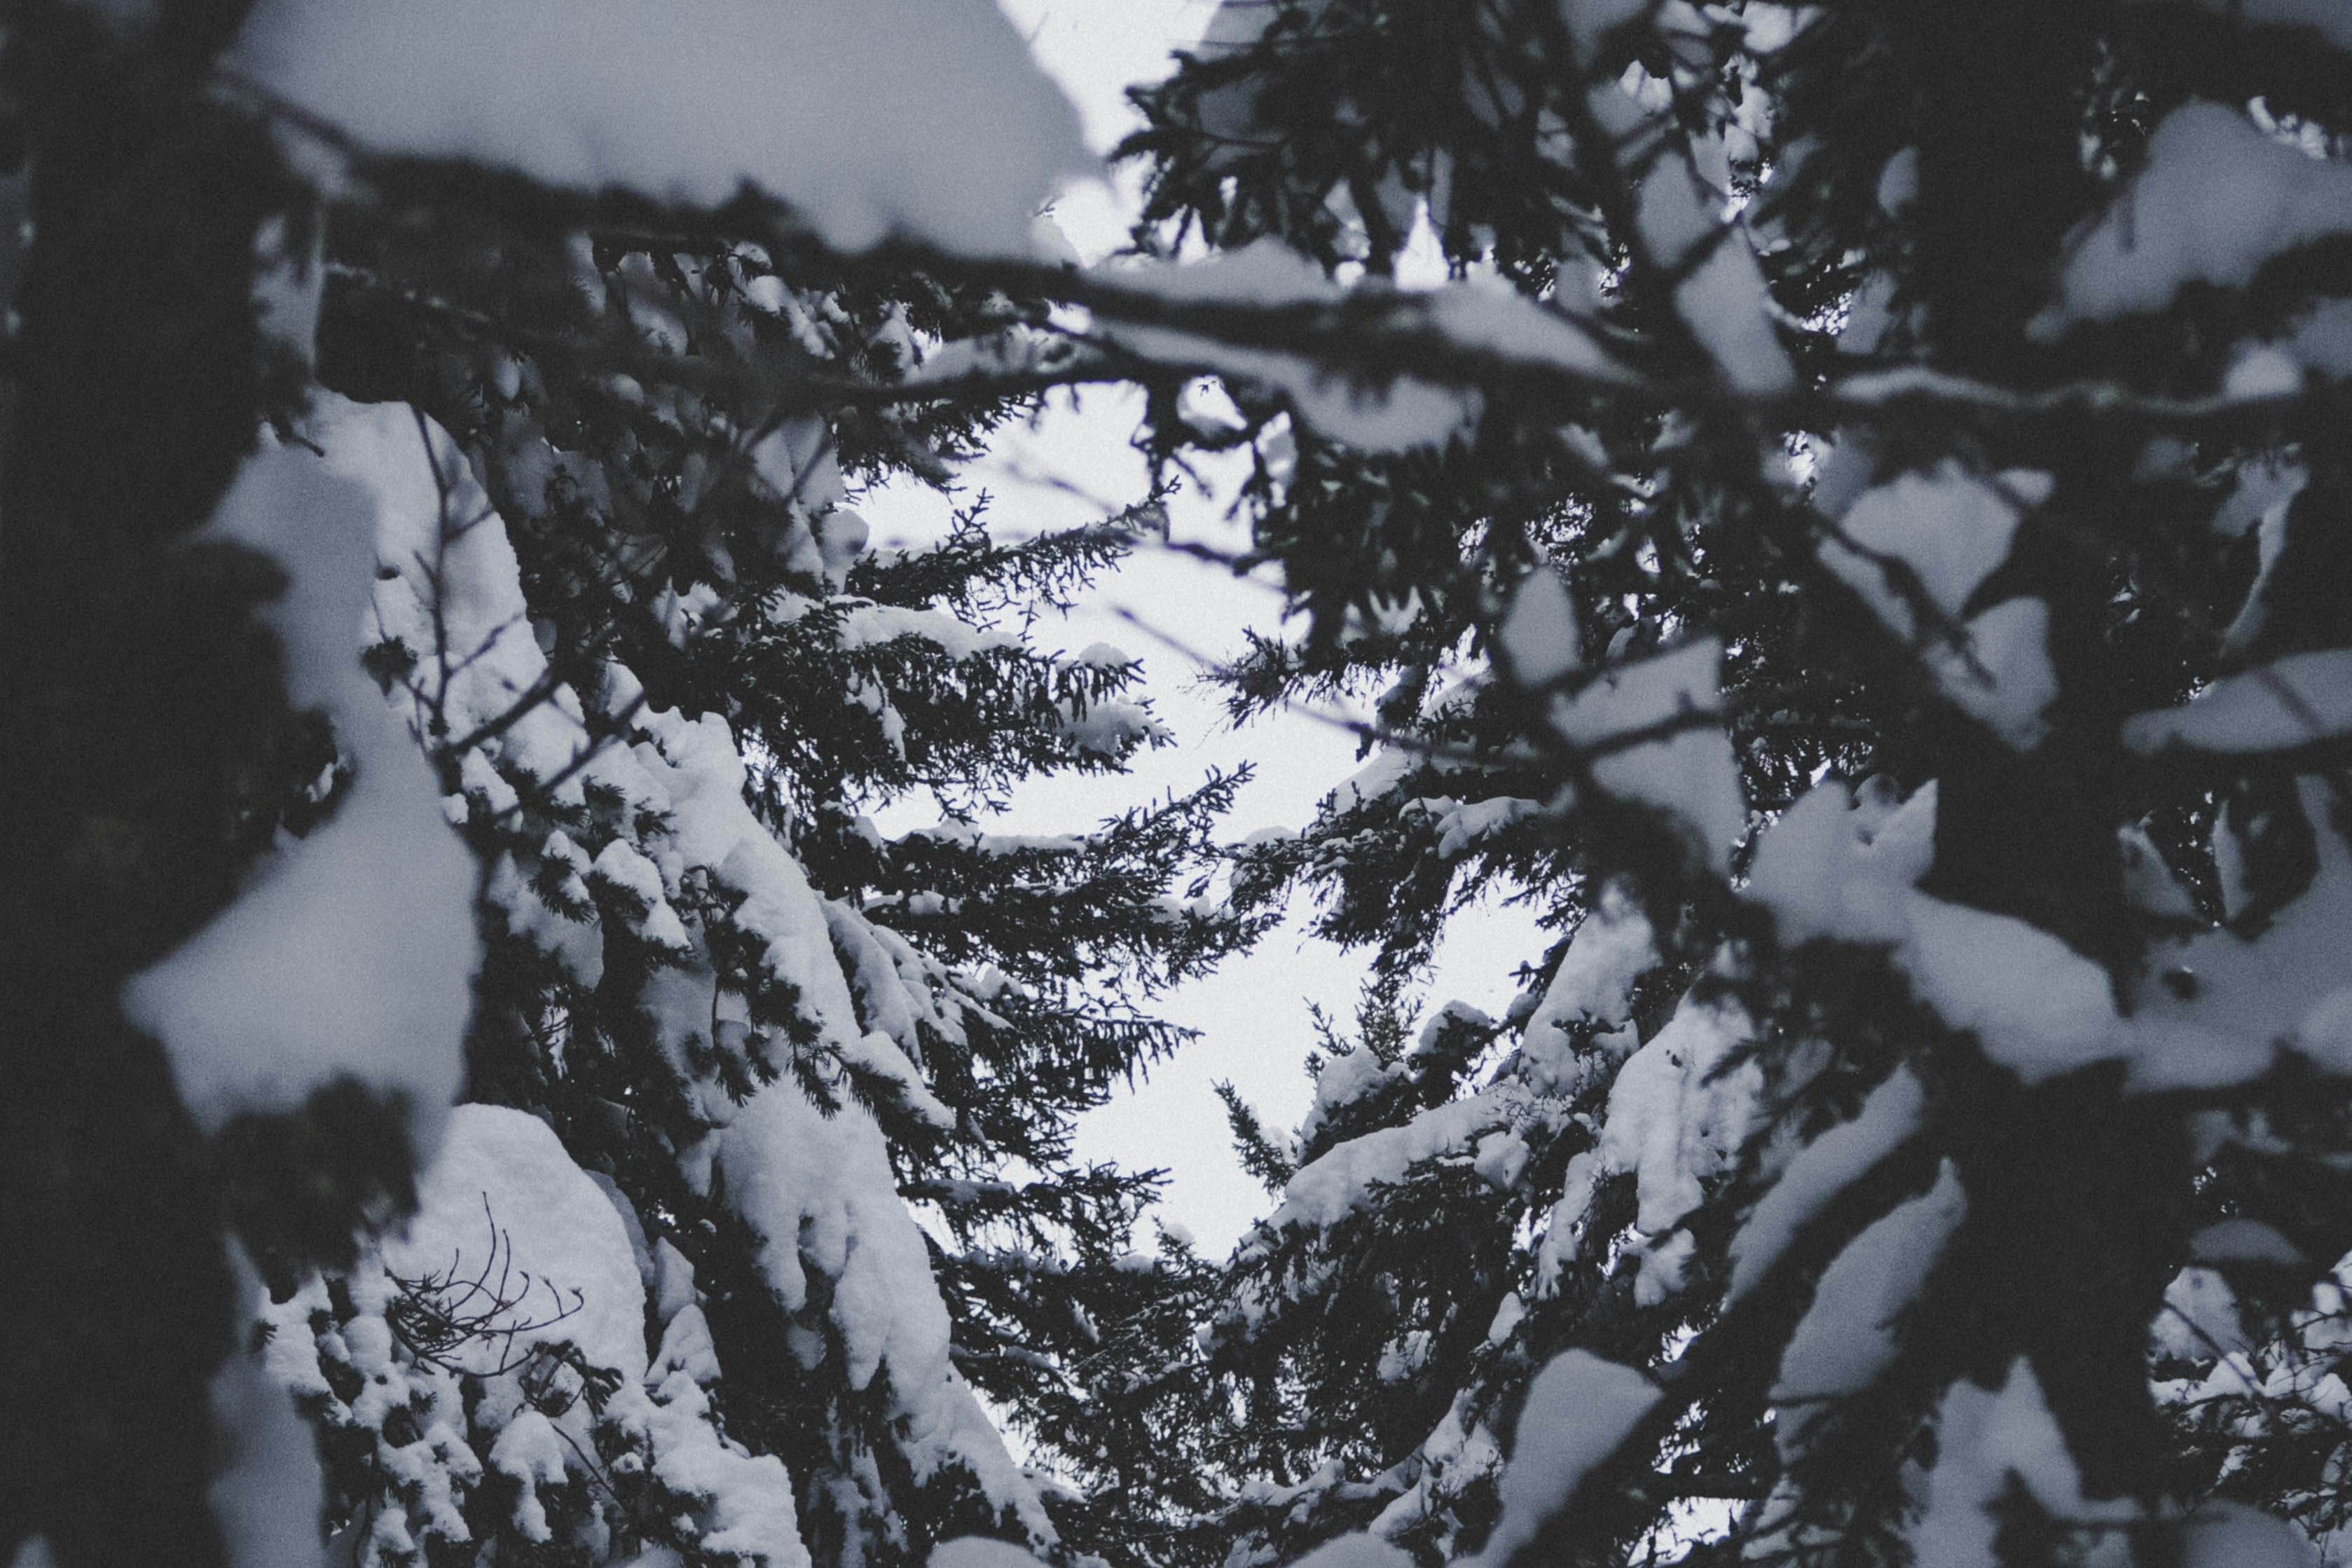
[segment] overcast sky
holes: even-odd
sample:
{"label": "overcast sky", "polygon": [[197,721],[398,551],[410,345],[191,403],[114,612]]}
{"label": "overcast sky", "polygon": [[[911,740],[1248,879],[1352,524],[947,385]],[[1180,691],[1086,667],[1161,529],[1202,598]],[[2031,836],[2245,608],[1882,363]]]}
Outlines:
{"label": "overcast sky", "polygon": [[[1001,825],[1007,831],[1068,831],[1159,795],[1192,788],[1211,768],[1255,767],[1228,827],[1231,837],[1265,826],[1303,827],[1321,796],[1360,767],[1352,735],[1306,714],[1285,713],[1234,731],[1178,645],[1221,658],[1240,647],[1244,629],[1275,630],[1283,607],[1278,589],[1181,554],[1142,552],[1066,616],[1038,627],[1039,641],[1073,650],[1107,641],[1144,660],[1148,692],[1178,743],[1146,754],[1123,778],[1042,780],[1024,788]],[[1306,937],[1304,908],[1249,954],[1160,1000],[1160,1013],[1202,1033],[1200,1040],[1081,1125],[1079,1154],[1171,1172],[1163,1213],[1220,1256],[1267,1202],[1234,1157],[1213,1083],[1230,1079],[1276,1129],[1294,1126],[1310,1099],[1301,1060],[1315,1043],[1309,1004],[1349,1019],[1366,969],[1364,958]],[[1128,444],[1142,408],[1140,395],[1097,390],[1055,396],[1034,426],[1008,433],[966,478],[967,492],[988,491],[992,525],[1009,536],[1085,523],[1141,497],[1146,467]],[[1197,40],[1214,5],[1202,0],[1002,0],[1045,64],[1071,95],[1098,151],[1137,123],[1121,93],[1126,84],[1164,74],[1170,51]],[[1524,910],[1479,909],[1456,919],[1423,996],[1431,1006],[1456,997],[1497,1013],[1511,998],[1510,971],[1542,947]],[[1247,543],[1246,523],[1229,513],[1239,469],[1211,469],[1171,507],[1171,539],[1236,549]],[[1097,258],[1121,241],[1134,185],[1129,174],[1120,192],[1105,185],[1066,193],[1055,215],[1083,256]],[[878,543],[919,542],[945,530],[951,503],[909,483],[858,500]],[[929,819],[926,803],[908,802],[886,817],[899,831]]]}

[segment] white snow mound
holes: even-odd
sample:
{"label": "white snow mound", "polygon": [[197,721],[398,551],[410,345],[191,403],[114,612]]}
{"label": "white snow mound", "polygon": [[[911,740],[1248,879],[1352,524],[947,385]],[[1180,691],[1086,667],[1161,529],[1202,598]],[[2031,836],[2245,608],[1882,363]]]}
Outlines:
{"label": "white snow mound", "polygon": [[480,162],[558,185],[593,190],[619,185],[665,200],[715,206],[752,184],[790,205],[835,247],[859,250],[897,233],[972,254],[1027,255],[1034,216],[1064,177],[1090,168],[1075,113],[991,0],[261,0],[230,54],[229,66],[269,92],[335,124],[371,151]]}

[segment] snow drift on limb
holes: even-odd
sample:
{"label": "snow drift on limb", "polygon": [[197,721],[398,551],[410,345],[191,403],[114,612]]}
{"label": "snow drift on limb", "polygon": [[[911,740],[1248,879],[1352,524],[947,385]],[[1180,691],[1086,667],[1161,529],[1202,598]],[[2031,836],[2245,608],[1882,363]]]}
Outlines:
{"label": "snow drift on limb", "polygon": [[327,0],[266,0],[253,11],[230,58],[235,68],[268,91],[335,124],[372,152],[473,161],[577,190],[623,186],[661,200],[718,207],[750,184],[785,202],[835,247],[857,250],[900,234],[971,254],[1026,255],[1034,216],[1062,178],[1089,166],[1074,111],[1032,60],[1021,38],[990,0],[698,0],[690,5],[621,0],[403,0],[356,5]]}

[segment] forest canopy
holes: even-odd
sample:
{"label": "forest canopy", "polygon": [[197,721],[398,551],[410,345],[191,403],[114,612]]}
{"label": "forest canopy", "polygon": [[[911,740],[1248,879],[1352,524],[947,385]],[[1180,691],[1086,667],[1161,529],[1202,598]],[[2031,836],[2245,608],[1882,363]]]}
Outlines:
{"label": "forest canopy", "polygon": [[[1683,1562],[1696,1568],[2306,1568],[2352,1545],[2352,11],[2325,0],[1225,0],[1203,40],[1132,97],[1144,205],[1124,252],[1080,265],[1042,214],[1092,163],[1072,112],[991,0],[20,0],[0,12],[0,1553],[17,1565],[542,1564],[719,1568],[1493,1568]],[[1218,563],[1279,581],[1290,616],[1214,671],[1236,721],[1304,703],[1352,711],[1361,763],[1294,832],[1234,835],[1229,773],[1053,833],[1000,831],[1000,808],[1036,778],[1118,773],[1171,735],[1125,651],[1054,649],[1038,622],[1164,539],[1167,499],[1207,458],[1240,465],[1247,546]],[[1149,1222],[1159,1174],[1079,1156],[1076,1120],[1191,1042],[1163,1004],[1301,905],[1374,973],[1353,1020],[1323,1020],[1299,1126],[1225,1103],[1265,1212],[1225,1258]],[[970,500],[959,473],[1059,388],[1138,388],[1150,485],[1083,528],[1039,533]],[[1524,903],[1546,932],[1501,1017],[1420,994],[1448,920],[1486,896]],[[934,486],[961,510],[936,542],[877,544],[858,498],[888,483]],[[1408,247],[1443,258],[1444,282],[1399,281]]]}

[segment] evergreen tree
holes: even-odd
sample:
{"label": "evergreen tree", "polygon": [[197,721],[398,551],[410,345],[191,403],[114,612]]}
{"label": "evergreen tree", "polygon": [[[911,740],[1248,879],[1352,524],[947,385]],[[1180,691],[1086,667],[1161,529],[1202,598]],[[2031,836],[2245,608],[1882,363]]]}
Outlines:
{"label": "evergreen tree", "polygon": [[[69,670],[90,639],[42,608],[133,522],[155,528],[162,627],[220,643],[161,697],[185,705],[148,745],[193,731],[237,811],[205,876],[186,854],[131,867],[178,900],[161,937],[125,928],[84,987],[103,1034],[120,986],[157,1113],[178,1118],[160,1181],[187,1189],[159,1215],[184,1275],[121,1307],[139,1344],[185,1312],[200,1342],[158,1345],[187,1397],[60,1385],[47,1396],[124,1424],[154,1401],[165,1473],[110,1489],[89,1467],[139,1466],[136,1453],[41,1455],[29,1407],[11,1431],[49,1495],[12,1495],[6,1541],[41,1534],[64,1562],[207,1559],[208,1398],[247,1452],[213,1489],[228,1550],[239,1562],[292,1561],[318,1520],[273,1377],[316,1424],[337,1562],[896,1562],[973,1531],[1081,1552],[1120,1533],[1102,1505],[1013,1461],[996,1423],[1023,1427],[1040,1463],[1081,1480],[1134,1464],[1144,1434],[1077,1447],[1066,1417],[1102,1331],[1176,1288],[1130,1241],[1153,1177],[1075,1160],[1072,1120],[1181,1042],[1147,1000],[1247,940],[1259,922],[1207,896],[1229,777],[1072,836],[1008,838],[972,823],[1035,773],[1111,770],[1163,735],[1119,653],[1043,654],[1024,631],[1128,549],[1134,520],[1003,546],[971,515],[937,549],[872,552],[846,490],[901,472],[938,481],[1018,399],[886,395],[928,356],[1034,351],[1043,308],[900,264],[835,265],[782,207],[747,198],[731,219],[374,147],[277,90],[306,57],[341,67],[337,19],[281,6],[210,19],[38,11],[5,39],[39,192],[53,190],[64,245],[139,245],[139,265],[220,293],[214,338],[190,346],[240,371],[173,412],[210,421],[159,454],[190,491],[166,516],[104,484],[157,480],[107,448],[120,421],[66,438],[80,382],[28,388],[11,451],[10,565],[25,671]],[[29,1189],[96,1208],[78,1244],[117,1269],[138,1204],[89,1181],[114,1142],[76,1119],[27,1135]],[[19,299],[37,356],[123,330],[37,237]],[[62,1376],[58,1269],[28,1237],[38,1289],[10,1310],[31,1359],[18,1388]],[[94,121],[162,83],[120,180],[86,167]],[[34,682],[32,712],[68,737],[125,718]],[[149,254],[213,179],[244,205],[197,214],[204,252]],[[864,813],[910,793],[937,797],[939,828],[886,838]],[[179,653],[151,635],[109,651],[130,695]],[[259,1358],[221,1365],[240,1291],[262,1302]],[[209,519],[211,600],[190,597],[180,536]],[[89,854],[29,837],[11,844],[53,883]],[[86,887],[58,887],[79,928],[116,915]],[[170,292],[131,331],[186,333]],[[28,922],[11,961],[74,947]],[[36,768],[120,766],[79,742]],[[104,812],[70,769],[43,796]],[[62,1082],[27,1098],[37,1121],[81,1092]],[[262,1280],[217,1258],[225,1218]],[[308,192],[280,153],[336,162]],[[228,142],[183,168],[190,122]],[[219,804],[170,799],[201,839]],[[413,1196],[410,1140],[435,1158]]]}
{"label": "evergreen tree", "polygon": [[[885,841],[857,806],[922,787],[967,815],[1036,770],[1113,767],[1160,731],[1123,693],[1136,671],[1115,656],[1042,657],[988,617],[1057,601],[1126,548],[1125,523],[1003,548],[971,523],[940,548],[907,557],[861,554],[862,524],[842,504],[842,464],[955,439],[955,426],[787,420],[661,374],[653,321],[693,323],[666,345],[679,360],[744,353],[737,385],[758,387],[761,354],[843,343],[844,375],[906,373],[875,345],[1003,329],[1003,306],[966,308],[931,288],[932,317],[814,289],[788,294],[756,258],[651,256],[609,244],[598,282],[636,371],[625,402],[598,378],[560,375],[487,307],[415,348],[398,380],[457,419],[502,516],[515,516],[519,576],[556,609],[542,619],[517,602],[462,621],[434,598],[435,545],[388,552],[417,563],[411,611],[382,610],[372,668],[415,695],[425,731],[477,733],[564,667],[598,684],[604,720],[654,773],[600,752],[551,792],[560,755],[571,681],[486,750],[442,764],[467,797],[494,906],[470,1069],[475,1093],[545,1115],[696,1272],[728,1379],[715,1401],[741,1441],[787,1459],[813,1547],[856,1559],[976,1528],[1055,1534],[1025,1481],[1010,1476],[969,1395],[902,1385],[948,1375],[942,1363],[875,1383],[877,1347],[914,1335],[1053,1448],[1070,1365],[1139,1295],[1123,1263],[1147,1178],[1071,1163],[1070,1121],[1178,1040],[1109,980],[1146,992],[1198,971],[1255,928],[1211,903],[1170,897],[1171,884],[1215,862],[1208,833],[1231,780],[1072,838],[1003,838],[955,825]],[[796,1081],[765,1091],[792,1105],[862,1105],[884,1138],[795,1116],[759,1135],[778,1147],[819,1140],[938,1216],[939,1323],[926,1277],[854,1270],[876,1224],[919,1234],[874,1192],[785,1177],[787,1212],[747,1212],[746,1176],[729,1176],[722,1130],[781,1073]],[[378,252],[326,301],[327,363],[395,374],[382,333],[415,322],[384,300],[465,297],[445,280],[406,277],[434,253],[410,237],[404,256]],[[801,868],[740,845],[754,818],[698,835],[677,780],[709,765],[719,802],[749,790]],[[528,617],[548,656],[511,669],[477,653]],[[437,644],[490,691],[447,718]],[[837,1278],[803,1288],[803,1264],[762,1262],[771,1237],[815,1228],[803,1262]],[[678,721],[723,715],[749,752],[748,766]],[[539,330],[593,342],[595,301],[557,301],[592,318]],[[487,510],[471,495],[444,500],[445,533]],[[498,286],[520,293],[513,244]],[[633,682],[638,668],[656,675],[665,701]]]}
{"label": "evergreen tree", "polygon": [[[5,1543],[43,1536],[61,1561],[289,1561],[310,1545],[292,1386],[323,1433],[329,1520],[375,1560],[898,1560],[966,1531],[1129,1561],[1738,1561],[2193,1563],[2340,1545],[2347,892],[2341,325],[2351,27],[2308,0],[1692,6],[1676,0],[1238,5],[1145,108],[1154,184],[1138,259],[1087,272],[1022,259],[1028,216],[1075,143],[995,14],[725,5],[707,36],[599,0],[583,42],[534,5],[33,4],[0,37],[0,140],[30,226],[16,226],[0,553],[9,797],[8,1041]],[[1248,449],[1255,543],[1307,617],[1230,672],[1237,710],[1336,691],[1372,701],[1367,762],[1301,837],[1253,846],[1219,898],[1210,826],[1229,781],[1067,839],[992,839],[968,819],[1034,771],[1113,765],[1151,734],[1124,660],[1040,657],[1011,627],[1120,548],[1121,531],[877,557],[844,502],[885,470],[939,475],[1017,398],[1096,379],[1143,384],[1156,456]],[[1321,889],[1328,935],[1379,944],[1379,982],[1294,1142],[1234,1118],[1280,1205],[1230,1263],[1129,1250],[1144,1184],[1071,1161],[1067,1120],[1171,1039],[1132,1003],[1227,951],[1297,887]],[[1501,1021],[1405,998],[1454,900],[1490,887],[1535,900],[1559,933]],[[1458,281],[1412,292],[1385,280],[1421,212]],[[1010,1409],[1072,1495],[1021,1472],[979,1397]],[[890,840],[863,816],[922,789],[949,823]],[[1228,385],[1238,422],[1205,416],[1202,374]]]}
{"label": "evergreen tree", "polygon": [[[1276,1561],[1364,1528],[1429,1562],[1606,1560],[1656,1551],[1779,1561],[2026,1561],[2296,1549],[2233,1502],[2285,1512],[2325,1545],[2342,1519],[2328,1357],[2340,1309],[2342,1087],[2329,1016],[2341,828],[2334,802],[2326,458],[2340,221],[2301,205],[2336,183],[2345,32],[2331,9],[2280,6],[1362,6],[1334,1],[1236,8],[1145,108],[1156,230],[1382,273],[1420,206],[1454,268],[1512,285],[1604,353],[1549,353],[1536,328],[1485,365],[1401,357],[1407,342],[1476,353],[1496,339],[1367,282],[1396,346],[1280,341],[1361,378],[1353,414],[1263,368],[1238,400],[1260,455],[1257,543],[1312,618],[1299,642],[1257,646],[1232,675],[1237,710],[1336,689],[1374,700],[1373,760],[1301,838],[1260,849],[1242,886],[1321,885],[1328,935],[1379,944],[1384,973],[1409,977],[1463,894],[1499,882],[1572,933],[1537,961],[1504,1025],[1442,1012],[1412,1051],[1393,987],[1373,998],[1361,1045],[1321,1063],[1316,1109],[1289,1148],[1236,1123],[1283,1201],[1231,1265],[1202,1375],[1261,1392],[1271,1480],[1224,1516],[1239,1561]],[[1409,445],[1363,415],[1404,370],[1479,393]],[[1196,438],[1171,404],[1155,428],[1171,451]],[[2279,574],[2300,536],[2309,593]]]}

